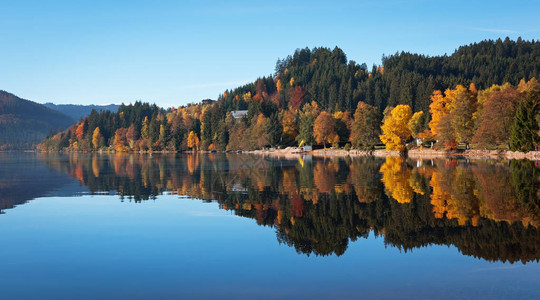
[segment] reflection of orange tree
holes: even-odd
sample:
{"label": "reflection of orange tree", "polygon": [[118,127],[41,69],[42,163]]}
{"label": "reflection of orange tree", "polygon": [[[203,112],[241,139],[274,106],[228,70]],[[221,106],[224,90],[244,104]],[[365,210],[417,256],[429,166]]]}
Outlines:
{"label": "reflection of orange tree", "polygon": [[[488,218],[497,221],[516,222],[520,222],[525,226],[532,225],[536,227],[540,226],[540,221],[535,211],[529,209],[528,207],[524,206],[524,202],[519,199],[513,186],[509,183],[513,181],[511,177],[512,173],[508,171],[507,165],[492,164],[485,163],[489,168],[477,166],[473,166],[473,170],[478,182],[478,186],[480,202],[480,209],[482,217]],[[534,182],[534,178],[527,178],[529,185],[533,185],[538,184],[538,176],[536,177],[537,182]],[[528,166],[525,171],[535,169]],[[531,196],[532,202],[534,202],[534,195]],[[517,174],[520,170],[513,171]]]}
{"label": "reflection of orange tree", "polygon": [[464,167],[459,165],[447,162],[444,167],[437,168],[433,173],[430,184],[433,189],[431,197],[431,202],[436,219],[437,218],[457,219],[459,225],[465,225],[467,221],[471,220],[473,226],[478,226],[479,216],[478,200],[476,196],[474,177],[469,168]]}
{"label": "reflection of orange tree", "polygon": [[330,193],[334,189],[335,185],[336,173],[332,162],[318,161],[315,164],[313,171],[313,176],[315,184],[320,193]]}
{"label": "reflection of orange tree", "polygon": [[520,172],[531,173],[534,167],[529,166],[510,171],[507,164],[494,161],[479,161],[470,166],[460,165],[457,160],[447,160],[444,165],[436,168],[432,172],[430,184],[433,190],[431,197],[431,204],[436,218],[457,219],[460,225],[465,225],[469,220],[473,226],[477,226],[481,217],[499,222],[504,221],[510,223],[520,222],[525,226],[531,225],[536,227],[540,226],[538,211],[529,207],[538,207],[524,203],[534,203],[535,195],[528,195],[522,201],[516,194],[534,184],[534,175],[527,177],[527,185],[523,187],[514,187],[511,183]]}

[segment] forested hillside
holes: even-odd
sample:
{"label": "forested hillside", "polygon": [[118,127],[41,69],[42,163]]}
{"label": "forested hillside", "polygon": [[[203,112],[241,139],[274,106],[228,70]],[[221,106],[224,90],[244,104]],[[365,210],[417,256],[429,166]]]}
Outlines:
{"label": "forested hillside", "polygon": [[115,104],[105,105],[84,105],[64,104],[60,104],[46,103],[43,105],[49,108],[60,112],[72,118],[77,121],[84,117],[88,116],[92,110],[101,111],[107,111],[116,112],[120,106]]}
{"label": "forested hillside", "polygon": [[[446,148],[455,148],[458,143],[469,144],[473,142],[486,147],[510,145],[511,134],[516,139],[513,148],[525,151],[538,142],[538,128],[539,90],[537,80],[540,68],[540,43],[536,41],[510,40],[502,40],[482,42],[460,47],[453,54],[433,57],[403,52],[384,57],[382,66],[373,66],[370,71],[366,65],[347,60],[345,53],[337,47],[332,50],[327,48],[299,49],[293,55],[278,61],[273,75],[260,78],[252,83],[224,92],[214,104],[197,104],[165,110],[140,103],[130,106],[122,106],[117,113],[94,113],[79,124],[43,143],[42,149],[92,150],[111,145],[118,151],[139,150],[162,150],[177,151],[192,148],[204,150],[243,150],[258,149],[268,146],[288,146],[303,141],[308,144],[342,145],[349,143],[358,148],[370,148],[384,141],[388,148],[402,150],[413,137],[429,141],[443,141]],[[239,110],[248,110],[243,118],[230,112]],[[503,122],[490,128],[489,120]],[[497,110],[499,104],[506,108]]]}
{"label": "forested hillside", "polygon": [[27,100],[22,99],[5,91],[0,90],[0,150],[21,149],[34,149],[35,145],[44,139],[49,132],[63,130],[75,122],[73,119],[56,111],[47,108],[40,104]]}

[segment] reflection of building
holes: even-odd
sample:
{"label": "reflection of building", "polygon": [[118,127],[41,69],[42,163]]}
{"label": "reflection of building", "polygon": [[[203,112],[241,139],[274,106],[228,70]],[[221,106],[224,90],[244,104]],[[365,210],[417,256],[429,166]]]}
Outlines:
{"label": "reflection of building", "polygon": [[247,115],[248,111],[246,110],[236,110],[231,112],[232,116],[236,119],[241,118]]}

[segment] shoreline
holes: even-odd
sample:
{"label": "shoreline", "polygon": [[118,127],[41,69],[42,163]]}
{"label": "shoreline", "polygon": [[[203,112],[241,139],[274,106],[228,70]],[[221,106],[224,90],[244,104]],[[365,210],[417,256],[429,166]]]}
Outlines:
{"label": "shoreline", "polygon": [[526,153],[517,151],[497,150],[474,150],[452,151],[424,149],[422,150],[418,149],[410,150],[407,152],[379,150],[350,150],[348,151],[340,149],[315,150],[311,151],[302,151],[298,149],[294,150],[288,148],[277,150],[266,150],[244,151],[242,152],[263,155],[269,155],[281,157],[297,157],[307,155],[318,157],[378,157],[382,158],[387,157],[404,157],[418,159],[445,158],[450,157],[464,157],[476,159],[528,159],[533,161],[540,160],[540,151],[531,151]]}
{"label": "shoreline", "polygon": [[[290,158],[294,159],[308,155],[315,157],[376,157],[380,158],[391,157],[401,157],[417,159],[447,158],[452,157],[465,157],[475,159],[527,159],[532,161],[536,161],[540,160],[540,151],[534,151],[524,152],[504,150],[468,150],[454,151],[423,149],[414,149],[406,152],[394,151],[388,151],[383,149],[375,150],[351,150],[347,151],[342,149],[321,149],[309,151],[305,151],[295,147],[289,147],[284,149],[241,151],[232,151],[231,153],[266,155],[283,158]],[[93,153],[106,153],[161,154],[173,154],[182,153],[186,154],[201,153],[209,154],[212,151],[185,151],[181,152],[169,151],[133,151],[127,152],[105,151],[40,151],[26,150],[24,151],[0,151],[0,153],[13,152],[42,152],[46,153],[51,152]],[[229,153],[225,151],[217,151],[217,153]]]}

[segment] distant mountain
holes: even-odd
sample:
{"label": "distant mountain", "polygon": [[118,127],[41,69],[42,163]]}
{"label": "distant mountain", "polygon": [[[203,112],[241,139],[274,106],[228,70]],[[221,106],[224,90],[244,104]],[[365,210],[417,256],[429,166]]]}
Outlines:
{"label": "distant mountain", "polygon": [[58,131],[63,130],[76,123],[75,119],[37,103],[23,99],[0,89],[0,150],[25,149],[33,149],[36,144],[42,140],[52,131]]}
{"label": "distant mountain", "polygon": [[97,112],[106,111],[117,112],[120,105],[109,104],[111,105],[83,105],[65,104],[61,104],[45,103],[44,106],[62,113],[78,121],[82,118],[88,116],[94,108]]}

